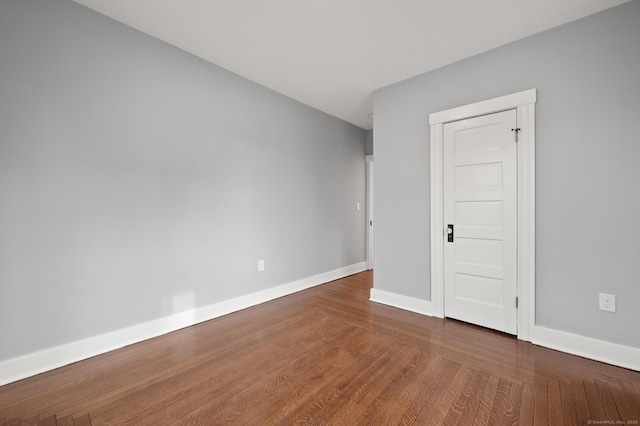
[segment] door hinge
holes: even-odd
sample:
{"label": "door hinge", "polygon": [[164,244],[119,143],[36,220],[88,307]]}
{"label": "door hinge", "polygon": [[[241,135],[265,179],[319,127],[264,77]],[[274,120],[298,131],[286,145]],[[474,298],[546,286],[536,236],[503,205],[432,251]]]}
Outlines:
{"label": "door hinge", "polygon": [[516,297],[516,301],[515,306],[516,304],[516,309],[518,309],[519,299],[520,298]]}
{"label": "door hinge", "polygon": [[517,144],[518,140],[518,137],[519,133],[521,130],[521,128],[512,128],[511,131],[515,132],[515,141]]}

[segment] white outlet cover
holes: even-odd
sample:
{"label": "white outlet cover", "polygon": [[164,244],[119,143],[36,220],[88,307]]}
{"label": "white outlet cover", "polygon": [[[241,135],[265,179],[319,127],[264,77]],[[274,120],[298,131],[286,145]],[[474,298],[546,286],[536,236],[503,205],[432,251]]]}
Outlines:
{"label": "white outlet cover", "polygon": [[258,263],[258,271],[264,271],[265,266],[264,265],[264,260],[259,260]]}
{"label": "white outlet cover", "polygon": [[615,295],[600,293],[599,296],[599,309],[605,311],[612,312],[616,312],[616,304]]}

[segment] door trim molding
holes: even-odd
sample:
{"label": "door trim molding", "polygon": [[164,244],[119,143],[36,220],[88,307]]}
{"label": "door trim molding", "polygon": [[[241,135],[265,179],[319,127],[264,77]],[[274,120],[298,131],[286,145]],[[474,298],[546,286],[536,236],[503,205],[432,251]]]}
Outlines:
{"label": "door trim molding", "polygon": [[367,196],[366,205],[366,219],[366,245],[365,249],[367,270],[370,270],[374,268],[374,256],[373,233],[373,228],[370,224],[373,219],[374,214],[373,209],[373,191],[375,175],[374,168],[374,155],[368,155],[365,157],[366,165],[366,198]]}
{"label": "door trim molding", "polygon": [[518,186],[517,207],[518,211],[517,276],[517,291],[519,300],[517,337],[522,340],[531,341],[531,335],[535,321],[535,103],[537,99],[536,88],[511,94],[430,114],[429,118],[430,132],[430,223],[431,243],[430,247],[431,273],[431,304],[434,316],[444,318],[444,235],[443,146],[444,140],[443,127],[445,123],[512,109],[516,109],[518,126],[521,130],[517,147]]}

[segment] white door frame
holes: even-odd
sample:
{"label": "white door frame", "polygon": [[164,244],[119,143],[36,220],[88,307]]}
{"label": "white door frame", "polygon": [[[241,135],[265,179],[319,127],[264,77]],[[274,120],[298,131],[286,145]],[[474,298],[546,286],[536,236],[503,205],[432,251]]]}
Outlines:
{"label": "white door frame", "polygon": [[536,88],[435,113],[429,114],[430,134],[430,192],[431,270],[431,301],[433,316],[444,318],[444,237],[445,233],[443,208],[444,204],[443,147],[444,138],[443,127],[445,123],[512,109],[517,110],[517,125],[521,129],[518,133],[517,156],[518,195],[517,199],[518,219],[517,266],[518,320],[518,339],[531,341],[531,335],[535,321],[535,116]]}
{"label": "white door frame", "polygon": [[367,269],[370,270],[374,268],[374,256],[373,233],[373,228],[372,224],[373,218],[373,196],[374,174],[374,159],[373,155],[368,155],[365,157],[366,161],[366,193],[367,197],[366,212],[366,234],[367,238],[366,249],[366,259]]}

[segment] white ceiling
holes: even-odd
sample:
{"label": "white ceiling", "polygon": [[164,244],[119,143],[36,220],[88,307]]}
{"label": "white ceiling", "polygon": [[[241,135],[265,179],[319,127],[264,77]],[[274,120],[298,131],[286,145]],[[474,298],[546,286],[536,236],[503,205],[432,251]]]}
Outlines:
{"label": "white ceiling", "polygon": [[366,129],[372,129],[373,90],[437,68],[530,35],[623,3],[629,0],[74,0],[112,18],[303,103]]}

